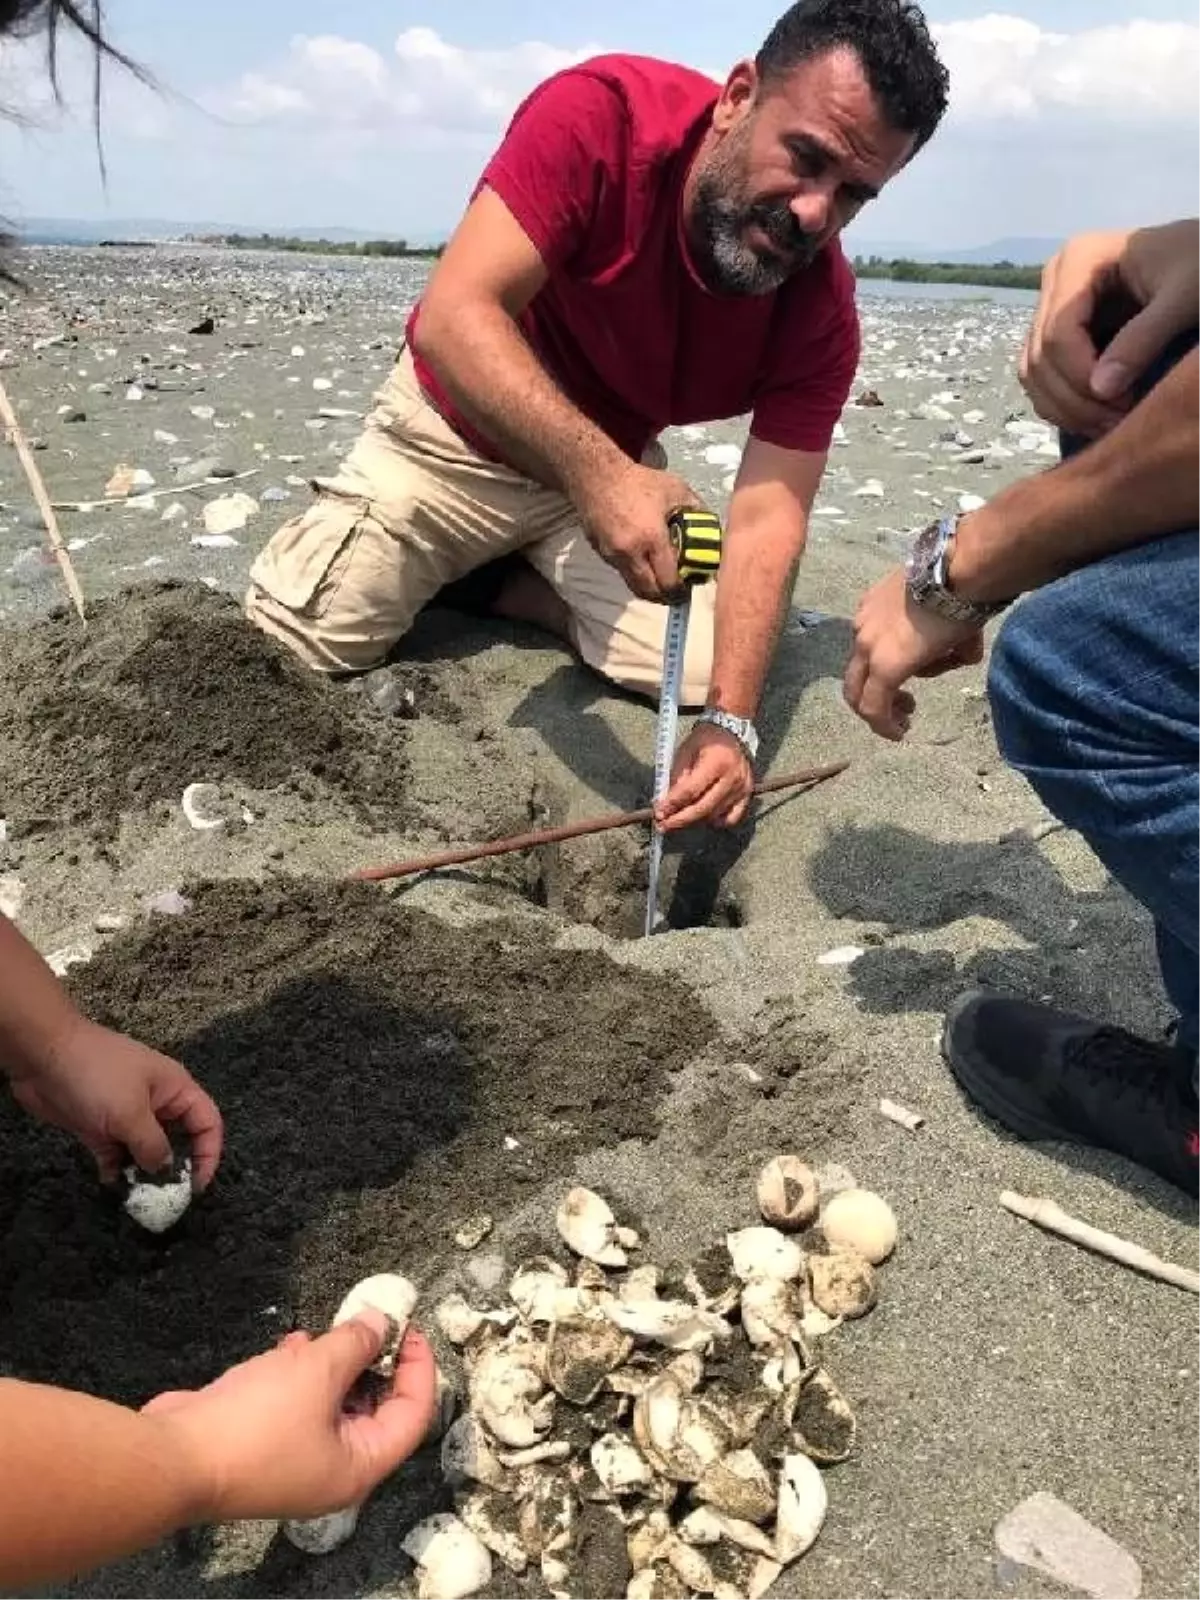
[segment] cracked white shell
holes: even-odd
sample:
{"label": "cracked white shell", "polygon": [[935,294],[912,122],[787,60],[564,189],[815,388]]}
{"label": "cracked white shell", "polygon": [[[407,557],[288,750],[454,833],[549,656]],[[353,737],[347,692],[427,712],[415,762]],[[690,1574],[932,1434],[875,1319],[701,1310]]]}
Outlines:
{"label": "cracked white shell", "polygon": [[757,1278],[773,1278],[785,1280],[798,1278],[803,1268],[804,1256],[798,1242],[774,1228],[758,1225],[727,1234],[726,1243],[736,1276],[745,1283]]}
{"label": "cracked white shell", "polygon": [[435,1513],[411,1529],[403,1540],[402,1547],[418,1566],[419,1600],[466,1600],[489,1582],[492,1574],[492,1558],[485,1545],[458,1517],[448,1513]]}
{"label": "cracked white shell", "polygon": [[790,1154],[780,1154],[767,1163],[760,1172],[757,1182],[757,1196],[760,1210],[766,1222],[781,1229],[798,1230],[805,1228],[816,1218],[819,1202],[817,1179],[811,1167],[797,1156]]}
{"label": "cracked white shell", "polygon": [[826,1516],[828,1499],[824,1478],[818,1468],[807,1456],[789,1453],[783,1460],[779,1483],[776,1524],[776,1559],[786,1565],[802,1556],[816,1541]]}
{"label": "cracked white shell", "polygon": [[627,1264],[626,1250],[618,1240],[618,1227],[614,1214],[601,1196],[583,1187],[574,1187],[568,1193],[557,1211],[556,1222],[559,1233],[570,1249],[578,1255],[601,1266],[622,1267]]}
{"label": "cracked white shell", "polygon": [[357,1503],[342,1510],[311,1518],[286,1520],[283,1524],[284,1537],[296,1548],[307,1554],[318,1555],[331,1553],[348,1541],[355,1531],[361,1507]]}

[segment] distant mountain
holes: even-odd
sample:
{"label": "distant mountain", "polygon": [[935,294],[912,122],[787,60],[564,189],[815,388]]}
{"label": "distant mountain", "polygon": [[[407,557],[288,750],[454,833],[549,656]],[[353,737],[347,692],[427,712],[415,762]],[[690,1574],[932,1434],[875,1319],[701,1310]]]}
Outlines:
{"label": "distant mountain", "polygon": [[14,223],[20,239],[29,244],[93,244],[110,239],[154,241],[192,236],[269,233],[309,240],[321,239],[341,243],[352,243],[383,238],[401,238],[398,234],[340,228],[271,227],[206,220],[185,221],[157,218],[131,218],[81,219],[42,217],[27,217]]}
{"label": "distant mountain", "polygon": [[861,240],[851,235],[844,240],[847,254],[868,257],[874,255],[886,260],[903,259],[924,262],[983,265],[1007,262],[1017,265],[1041,265],[1062,246],[1062,239],[1025,236],[1004,237],[982,245],[967,247],[944,246],[933,248],[908,242]]}

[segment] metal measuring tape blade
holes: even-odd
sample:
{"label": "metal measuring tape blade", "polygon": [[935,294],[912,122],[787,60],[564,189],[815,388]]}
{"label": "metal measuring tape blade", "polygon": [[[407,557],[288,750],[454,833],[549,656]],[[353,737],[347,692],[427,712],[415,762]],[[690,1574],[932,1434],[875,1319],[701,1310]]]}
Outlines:
{"label": "metal measuring tape blade", "polygon": [[[692,587],[716,576],[720,564],[722,532],[719,519],[711,512],[693,509],[679,509],[668,518],[668,528],[677,559],[679,575],[688,590],[683,599],[670,605],[665,637],[663,669],[655,737],[653,798],[656,805],[668,790],[675,750]],[[650,845],[647,901],[644,934],[649,937],[658,925],[658,890],[663,850],[663,833],[653,824]]]}

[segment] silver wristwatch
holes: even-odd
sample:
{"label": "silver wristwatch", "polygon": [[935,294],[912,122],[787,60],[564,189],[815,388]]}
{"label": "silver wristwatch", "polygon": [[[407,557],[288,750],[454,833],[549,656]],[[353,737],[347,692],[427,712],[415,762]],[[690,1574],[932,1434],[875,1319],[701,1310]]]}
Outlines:
{"label": "silver wristwatch", "polygon": [[706,708],[697,719],[697,723],[708,723],[732,735],[741,745],[751,763],[756,760],[759,746],[759,737],[754,724],[750,719],[738,716],[718,708]]}
{"label": "silver wristwatch", "polygon": [[959,519],[957,514],[944,517],[928,526],[916,536],[906,562],[906,585],[908,593],[917,605],[949,621],[967,623],[982,623],[1004,610],[1009,602],[987,603],[972,601],[953,593],[948,584],[947,572]]}

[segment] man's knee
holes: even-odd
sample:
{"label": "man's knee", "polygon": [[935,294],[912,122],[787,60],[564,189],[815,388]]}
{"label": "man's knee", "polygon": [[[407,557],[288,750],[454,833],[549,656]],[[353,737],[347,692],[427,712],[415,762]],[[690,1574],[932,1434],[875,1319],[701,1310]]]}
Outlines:
{"label": "man's knee", "polygon": [[244,607],[247,618],[264,632],[286,644],[306,666],[323,673],[360,672],[379,665],[410,624],[413,612],[402,603],[399,552],[395,542],[361,501],[323,493],[308,510],[284,524],[268,542],[252,566]]}

